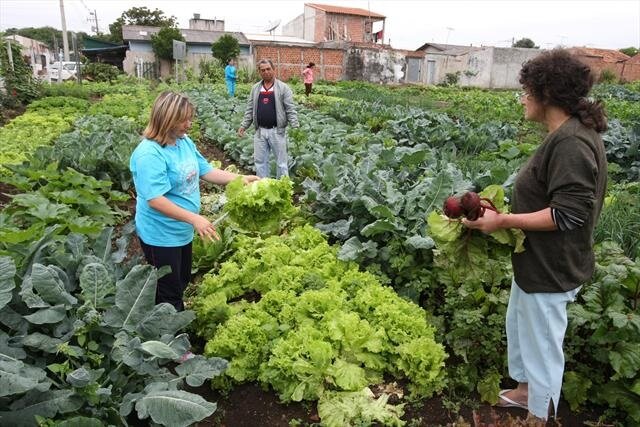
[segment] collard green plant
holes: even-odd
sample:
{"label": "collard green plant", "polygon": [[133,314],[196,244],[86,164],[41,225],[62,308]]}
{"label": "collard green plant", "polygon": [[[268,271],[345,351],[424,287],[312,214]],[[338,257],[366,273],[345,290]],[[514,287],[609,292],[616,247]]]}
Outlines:
{"label": "collard green plant", "polygon": [[116,118],[109,115],[100,114],[93,116],[86,116],[78,119],[74,131],[60,136],[52,147],[44,147],[37,150],[33,157],[32,162],[43,167],[57,161],[60,169],[72,168],[84,174],[89,175],[98,179],[111,181],[116,189],[125,191],[130,188],[132,180],[128,162],[131,154],[140,140],[137,124],[128,118]]}
{"label": "collard green plant", "polygon": [[640,257],[634,260],[627,258],[618,246],[610,242],[605,242],[598,248],[596,270],[592,281],[584,286],[576,303],[568,306],[569,324],[565,340],[567,361],[563,394],[571,406],[575,410],[589,401],[598,404],[605,404],[623,414],[625,425],[640,425],[640,384],[638,379],[640,375]]}
{"label": "collard green plant", "polygon": [[18,269],[10,256],[0,256],[0,322],[4,325],[0,335],[0,367],[1,377],[0,424],[16,426],[35,426],[45,418],[68,423],[125,425],[134,408],[140,420],[150,418],[157,424],[171,426],[187,426],[212,414],[217,405],[181,389],[183,385],[200,386],[206,380],[221,374],[227,365],[223,359],[196,356],[171,370],[169,363],[178,361],[190,347],[187,335],[180,332],[195,318],[191,311],[178,312],[169,304],[155,304],[155,292],[158,275],[165,274],[147,265],[134,265],[125,259],[128,234],[114,242],[113,230],[107,227],[93,242],[78,234],[68,234],[65,240],[53,240],[41,245],[38,255]]}

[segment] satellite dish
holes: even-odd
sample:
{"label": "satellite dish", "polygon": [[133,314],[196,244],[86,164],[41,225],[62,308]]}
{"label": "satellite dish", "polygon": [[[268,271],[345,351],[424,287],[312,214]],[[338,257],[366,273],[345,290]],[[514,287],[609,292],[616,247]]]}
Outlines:
{"label": "satellite dish", "polygon": [[270,32],[268,33],[273,34],[273,31],[280,25],[281,21],[281,19],[277,19],[273,21],[269,21],[269,22],[264,30],[266,32]]}

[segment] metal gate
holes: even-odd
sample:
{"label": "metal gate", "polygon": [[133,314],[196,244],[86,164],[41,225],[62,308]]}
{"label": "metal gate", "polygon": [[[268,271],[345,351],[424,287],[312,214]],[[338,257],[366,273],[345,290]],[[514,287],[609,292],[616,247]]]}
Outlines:
{"label": "metal gate", "polygon": [[146,79],[158,79],[159,76],[157,64],[156,62],[144,62],[142,65],[142,77]]}
{"label": "metal gate", "polygon": [[152,79],[155,80],[159,78],[159,73],[158,66],[157,62],[149,62],[138,61],[136,64],[136,74],[138,78]]}
{"label": "metal gate", "polygon": [[407,60],[407,73],[406,82],[420,82],[421,80],[420,78],[422,58],[416,58],[409,57]]}

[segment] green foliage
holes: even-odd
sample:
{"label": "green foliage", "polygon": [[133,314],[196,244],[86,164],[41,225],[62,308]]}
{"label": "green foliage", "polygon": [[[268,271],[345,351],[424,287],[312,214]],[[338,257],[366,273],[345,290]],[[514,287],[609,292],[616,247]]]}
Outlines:
{"label": "green foliage", "polygon": [[445,79],[443,83],[446,86],[457,86],[459,82],[459,80],[461,73],[460,71],[455,71],[457,72],[447,73],[445,75]]}
{"label": "green foliage", "polygon": [[619,51],[631,57],[637,55],[640,51],[635,47],[629,47],[625,48],[619,49]]}
{"label": "green foliage", "polygon": [[636,182],[640,181],[640,120],[632,126],[625,127],[618,120],[611,120],[608,125],[609,128],[602,138],[604,142],[608,161],[615,164],[620,167],[612,171],[613,175],[620,180],[625,180],[631,182]]}
{"label": "green foliage", "polygon": [[146,7],[132,7],[121,14],[121,16],[109,26],[112,41],[119,43],[123,43],[122,34],[122,25],[135,25],[161,27],[175,27],[177,23],[177,18],[174,16],[166,17],[163,11],[156,9],[152,11]]}
{"label": "green foliage", "polygon": [[627,257],[632,258],[640,257],[640,182],[631,182],[624,184],[613,184],[608,190],[602,212],[595,230],[594,237],[596,243],[601,243],[605,241],[613,241],[621,247]]}
{"label": "green foliage", "polygon": [[540,47],[535,45],[535,44],[531,39],[527,38],[521,38],[513,43],[511,47],[522,48],[532,48],[537,49]]}
{"label": "green foliage", "polygon": [[37,98],[41,95],[42,85],[33,75],[32,70],[24,60],[21,50],[21,46],[14,42],[8,42],[12,53],[13,68],[10,63],[7,50],[4,44],[0,50],[0,75],[3,79],[3,88],[0,88],[0,106],[4,108],[15,108],[21,105],[25,105]]}
{"label": "green foliage", "polygon": [[[443,387],[444,350],[434,339],[434,329],[427,323],[424,311],[414,304],[401,299],[392,289],[381,286],[373,275],[359,272],[354,265],[336,259],[336,249],[329,246],[320,232],[308,226],[292,229],[288,234],[265,239],[241,237],[236,242],[236,253],[220,267],[219,273],[206,276],[194,301],[194,308],[198,316],[197,328],[208,340],[205,352],[230,359],[227,375],[234,383],[256,380],[275,389],[283,401],[317,400],[326,391],[359,391],[368,385],[380,382],[384,373],[410,380],[409,389],[419,396],[428,396]],[[246,302],[226,303],[253,291],[261,293],[261,299],[255,303]]]}
{"label": "green foliage", "polygon": [[63,108],[62,114],[58,113],[53,109],[40,109],[37,104],[33,112],[30,111],[16,118],[0,129],[0,163],[3,167],[1,172],[6,174],[5,166],[13,164],[19,164],[35,151],[38,147],[51,145],[63,132],[70,130],[76,115]]}
{"label": "green foliage", "polygon": [[151,36],[151,43],[153,51],[158,58],[169,60],[173,60],[173,40],[181,41],[185,41],[179,29],[171,27],[162,27],[159,32]]}
{"label": "green foliage", "polygon": [[256,67],[252,67],[241,65],[238,66],[237,74],[238,78],[237,79],[237,83],[250,83],[248,84],[254,83],[260,80],[259,72],[254,68]]}
{"label": "green foliage", "polygon": [[240,48],[238,40],[230,34],[223,34],[217,41],[212,44],[211,50],[214,57],[218,59],[223,66],[227,64],[230,59],[235,58],[240,55]]}
{"label": "green foliage", "polygon": [[69,116],[76,116],[80,113],[86,112],[90,105],[88,101],[76,97],[64,96],[49,96],[36,100],[30,104],[27,109],[28,112],[37,112],[43,114],[59,114],[66,117]]}
{"label": "green foliage", "polygon": [[133,94],[123,93],[106,94],[100,102],[93,104],[87,112],[91,115],[109,115],[113,117],[131,119],[140,130],[144,129],[149,120],[150,108],[154,94],[152,93],[142,93],[138,92]]}
{"label": "green foliage", "polygon": [[271,234],[280,232],[282,221],[289,219],[295,212],[292,202],[292,182],[286,177],[281,179],[266,178],[244,185],[242,178],[236,178],[226,186],[227,203],[225,205],[224,210],[229,213],[230,217],[241,229],[251,232],[257,232]]}
{"label": "green foliage", "polygon": [[215,58],[211,60],[201,59],[199,65],[199,81],[206,83],[222,83],[224,80],[224,69],[221,65],[221,61]]}
{"label": "green foliage", "polygon": [[617,83],[618,81],[618,77],[615,71],[608,69],[603,69],[600,74],[598,80],[601,83]]}
{"label": "green foliage", "polygon": [[598,404],[605,404],[623,414],[624,425],[637,425],[640,421],[640,395],[638,391],[638,380],[640,369],[640,258],[633,260],[625,257],[621,249],[611,242],[605,242],[598,249],[596,271],[591,283],[587,284],[579,295],[577,304],[569,305],[569,325],[565,339],[567,375],[569,380],[563,390],[563,394],[572,407],[576,408],[588,401]]}
{"label": "green foliage", "polygon": [[192,265],[192,275],[201,272],[207,272],[219,266],[220,262],[224,255],[230,251],[230,246],[233,240],[233,232],[231,228],[216,226],[217,232],[220,238],[219,240],[211,240],[207,239],[203,240],[196,232],[192,245],[192,254],[193,258]]}
{"label": "green foliage", "polygon": [[136,124],[127,118],[115,118],[111,116],[98,114],[94,116],[86,116],[76,121],[76,128],[71,132],[60,136],[54,146],[41,148],[33,155],[33,161],[44,167],[52,162],[59,164],[60,169],[72,168],[84,174],[103,180],[110,180],[116,189],[126,191],[130,188],[132,179],[128,161],[134,149],[141,139]]}
{"label": "green foliage", "polygon": [[2,399],[0,403],[0,418],[5,425],[37,426],[43,417],[50,420],[87,425],[128,425],[127,418],[135,409],[139,419],[151,418],[155,424],[186,427],[212,414],[217,407],[199,396],[179,389],[186,384],[193,387],[201,386],[205,380],[220,375],[227,365],[223,359],[198,356],[170,369],[190,347],[187,335],[179,332],[193,320],[193,312],[178,312],[169,304],[155,305],[156,282],[160,273],[147,265],[131,266],[125,259],[131,230],[116,241],[112,228],[104,228],[94,241],[75,233],[55,239],[46,233],[31,249],[36,254],[19,268],[9,256],[0,256],[0,316],[3,326],[0,336]]}
{"label": "green foliage", "polygon": [[369,388],[365,388],[360,391],[348,392],[327,392],[323,394],[318,402],[318,414],[322,421],[322,425],[329,427],[340,427],[354,425],[365,425],[404,426],[405,422],[400,419],[404,413],[403,409],[404,404],[394,406],[387,403],[390,396],[385,393],[376,398]]}
{"label": "green foliage", "polygon": [[83,77],[91,81],[102,82],[111,82],[120,74],[120,70],[115,66],[109,64],[101,63],[97,63],[95,62],[87,64],[82,67],[82,73]]}
{"label": "green foliage", "polygon": [[[6,30],[5,35],[11,35],[15,34],[26,37],[43,42],[51,49],[55,51],[61,46],[62,40],[62,31],[56,28],[48,26],[36,27],[12,28]],[[72,32],[68,30],[67,34],[68,40],[72,40]],[[78,33],[78,41],[82,40],[83,31]],[[57,46],[54,46],[54,39],[57,43]]]}
{"label": "green foliage", "polygon": [[12,196],[11,202],[6,206],[1,214],[0,231],[2,242],[1,248],[12,252],[21,253],[17,246],[37,239],[37,236],[44,234],[47,227],[56,226],[56,234],[72,232],[94,235],[106,225],[116,225],[127,213],[110,206],[117,202],[123,202],[129,198],[126,194],[111,190],[111,182],[97,180],[70,169],[61,172],[57,170],[57,163],[51,163],[46,168],[34,167],[26,163],[20,166],[8,166],[13,174],[3,180],[17,187],[22,193]]}

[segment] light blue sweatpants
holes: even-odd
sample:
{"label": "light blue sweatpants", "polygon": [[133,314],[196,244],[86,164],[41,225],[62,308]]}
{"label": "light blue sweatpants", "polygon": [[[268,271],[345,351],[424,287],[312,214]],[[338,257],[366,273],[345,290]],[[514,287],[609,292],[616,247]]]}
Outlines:
{"label": "light blue sweatpants", "polygon": [[284,128],[272,128],[270,129],[259,127],[254,134],[254,159],[256,175],[262,178],[269,177],[270,168],[269,163],[269,153],[273,152],[276,163],[276,174],[277,178],[289,175],[288,165],[287,144],[286,133]]}
{"label": "light blue sweatpants", "polygon": [[561,391],[564,367],[563,341],[567,326],[567,303],[574,301],[581,287],[562,293],[525,293],[513,280],[506,316],[506,327],[508,350],[508,361],[509,375],[520,383],[528,383],[528,410],[536,417],[547,419],[550,402],[553,402],[554,414],[556,413]]}

